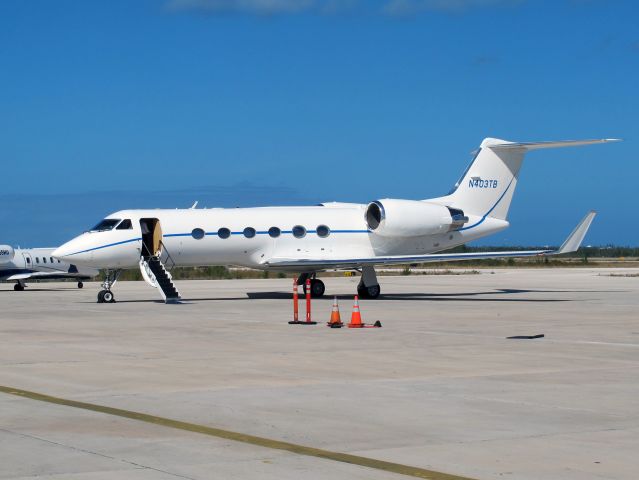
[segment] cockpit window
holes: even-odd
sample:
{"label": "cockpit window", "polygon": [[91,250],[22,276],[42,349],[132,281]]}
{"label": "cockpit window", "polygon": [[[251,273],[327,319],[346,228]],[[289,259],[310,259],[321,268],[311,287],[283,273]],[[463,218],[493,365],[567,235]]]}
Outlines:
{"label": "cockpit window", "polygon": [[117,226],[116,230],[125,230],[132,229],[132,223],[130,219],[125,219]]}
{"label": "cockpit window", "polygon": [[91,231],[98,231],[96,232],[108,231],[112,230],[120,221],[120,219],[104,219],[91,229]]}

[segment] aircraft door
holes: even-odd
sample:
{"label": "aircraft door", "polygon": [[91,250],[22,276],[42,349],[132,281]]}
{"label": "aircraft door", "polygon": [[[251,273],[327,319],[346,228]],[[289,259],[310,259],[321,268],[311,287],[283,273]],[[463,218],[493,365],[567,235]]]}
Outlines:
{"label": "aircraft door", "polygon": [[162,232],[159,219],[155,218],[141,218],[140,222],[142,237],[142,256],[146,259],[152,256],[157,256],[161,255],[162,239]]}
{"label": "aircraft door", "polygon": [[27,252],[22,252],[23,257],[24,261],[24,268],[27,269],[32,269],[33,267],[33,261],[31,255]]}

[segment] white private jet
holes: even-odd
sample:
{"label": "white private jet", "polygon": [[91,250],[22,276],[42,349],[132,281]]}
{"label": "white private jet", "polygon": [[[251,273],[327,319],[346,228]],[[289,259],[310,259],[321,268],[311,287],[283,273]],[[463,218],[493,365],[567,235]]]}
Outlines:
{"label": "white private jet", "polygon": [[616,139],[521,143],[485,138],[471,163],[448,195],[426,200],[383,199],[364,204],[330,202],[314,206],[241,208],[183,209],[124,210],[109,215],[92,229],[64,244],[53,253],[54,257],[107,270],[107,276],[97,302],[114,302],[112,288],[121,270],[139,266],[146,281],[158,289],[166,302],[176,302],[181,298],[164,264],[183,266],[235,265],[265,270],[301,273],[299,281],[303,285],[310,276],[312,296],[324,295],[325,286],[316,273],[330,269],[360,270],[362,274],[357,293],[364,298],[377,298],[381,291],[374,269],[374,265],[437,262],[453,260],[554,255],[578,250],[596,212],[589,212],[560,248],[555,250],[435,254],[503,230],[509,226],[507,215],[524,155],[531,150],[605,143]]}
{"label": "white private jet", "polygon": [[27,279],[60,279],[73,278],[78,280],[77,287],[83,289],[83,280],[95,277],[99,273],[97,269],[83,266],[79,268],[75,265],[53,257],[54,248],[42,248],[26,249],[14,248],[8,245],[0,245],[0,281],[15,281],[14,290],[22,292],[25,288]]}

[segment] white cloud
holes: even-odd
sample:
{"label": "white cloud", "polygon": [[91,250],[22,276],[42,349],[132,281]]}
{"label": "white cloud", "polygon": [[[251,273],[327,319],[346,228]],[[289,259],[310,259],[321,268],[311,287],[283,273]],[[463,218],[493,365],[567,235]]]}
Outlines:
{"label": "white cloud", "polygon": [[171,11],[190,11],[211,14],[233,14],[256,15],[274,15],[308,13],[333,14],[349,10],[355,7],[358,2],[357,0],[169,0],[166,4],[167,9]]}
{"label": "white cloud", "polygon": [[383,8],[384,12],[390,15],[411,15],[429,11],[453,13],[462,13],[470,10],[491,7],[503,7],[516,6],[522,4],[526,0],[389,0]]}
{"label": "white cloud", "polygon": [[310,14],[330,15],[346,13],[375,14],[382,14],[394,16],[408,16],[428,12],[460,13],[487,8],[509,7],[522,4],[527,0],[166,0],[165,7],[171,12],[193,12],[214,15],[223,15],[227,14],[269,16],[279,15]]}

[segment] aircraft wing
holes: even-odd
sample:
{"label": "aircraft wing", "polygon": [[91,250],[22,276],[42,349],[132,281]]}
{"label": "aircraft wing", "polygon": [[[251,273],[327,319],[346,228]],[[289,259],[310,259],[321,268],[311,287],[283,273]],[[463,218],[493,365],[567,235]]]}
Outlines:
{"label": "aircraft wing", "polygon": [[2,279],[6,281],[24,280],[28,279],[67,278],[78,278],[83,277],[90,278],[84,275],[80,275],[76,273],[71,273],[56,271],[52,271],[50,272],[27,272],[14,274],[10,276]]}
{"label": "aircraft wing", "polygon": [[547,256],[573,252],[579,248],[596,214],[596,211],[590,211],[582,220],[558,249],[516,251],[437,254],[413,255],[396,255],[359,258],[325,259],[301,258],[296,259],[290,258],[272,258],[264,263],[273,267],[291,268],[296,267],[302,270],[306,268],[314,269],[335,268],[356,268],[365,265],[377,265],[455,261],[479,259]]}
{"label": "aircraft wing", "polygon": [[3,277],[3,280],[7,281],[16,280],[22,280],[26,279],[31,278],[32,274],[33,273],[21,273],[17,274],[14,274],[7,277]]}

